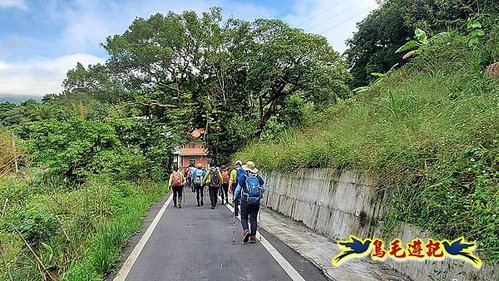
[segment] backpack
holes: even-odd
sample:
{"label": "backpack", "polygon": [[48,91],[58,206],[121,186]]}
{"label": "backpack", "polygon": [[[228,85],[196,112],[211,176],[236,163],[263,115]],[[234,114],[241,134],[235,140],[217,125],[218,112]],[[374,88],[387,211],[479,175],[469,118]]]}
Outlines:
{"label": "backpack", "polygon": [[219,174],[217,170],[214,170],[210,171],[210,185],[213,186],[219,186],[220,184]]}
{"label": "backpack", "polygon": [[263,194],[263,189],[260,185],[260,183],[259,179],[257,175],[252,173],[248,173],[246,177],[246,188],[245,192],[247,200],[248,205],[259,205]]}
{"label": "backpack", "polygon": [[223,184],[228,184],[229,182],[230,177],[228,172],[227,171],[223,171],[225,172],[222,172]]}
{"label": "backpack", "polygon": [[193,178],[193,183],[197,185],[201,185],[203,176],[203,171],[198,169],[195,171],[194,180]]}
{"label": "backpack", "polygon": [[245,174],[245,170],[241,168],[239,169],[234,170],[236,171],[235,185],[236,184],[237,184],[240,177]]}
{"label": "backpack", "polygon": [[173,173],[172,186],[174,187],[178,187],[182,185],[180,174],[179,172],[175,172]]}

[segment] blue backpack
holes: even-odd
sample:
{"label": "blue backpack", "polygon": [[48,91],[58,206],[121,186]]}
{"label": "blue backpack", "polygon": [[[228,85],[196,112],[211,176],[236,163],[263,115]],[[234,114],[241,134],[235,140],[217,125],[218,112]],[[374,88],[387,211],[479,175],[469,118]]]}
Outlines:
{"label": "blue backpack", "polygon": [[259,178],[256,174],[248,173],[246,177],[246,190],[245,192],[248,205],[259,205],[263,194],[263,189],[260,184]]}

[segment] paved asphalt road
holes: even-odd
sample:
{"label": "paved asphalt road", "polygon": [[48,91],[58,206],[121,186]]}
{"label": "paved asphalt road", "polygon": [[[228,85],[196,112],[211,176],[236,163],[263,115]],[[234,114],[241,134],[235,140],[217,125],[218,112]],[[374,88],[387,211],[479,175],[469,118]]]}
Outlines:
{"label": "paved asphalt road", "polygon": [[[233,229],[233,215],[224,205],[219,205],[212,211],[209,206],[209,196],[205,196],[205,204],[202,208],[196,206],[194,194],[188,190],[185,205],[180,209],[173,208],[173,202],[171,202],[126,278],[127,281],[180,280],[291,280],[287,274],[262,245],[258,242],[254,244],[241,244],[241,228],[239,220],[236,220],[236,243],[232,243]],[[302,276],[306,280],[328,280],[316,267],[280,241],[265,231],[261,231],[263,235]]]}

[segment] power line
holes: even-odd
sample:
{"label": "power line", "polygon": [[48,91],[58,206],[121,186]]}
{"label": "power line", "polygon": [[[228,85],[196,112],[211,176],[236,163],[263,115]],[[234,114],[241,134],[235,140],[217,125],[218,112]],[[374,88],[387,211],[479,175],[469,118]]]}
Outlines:
{"label": "power line", "polygon": [[363,14],[371,10],[371,8],[364,10],[361,12],[346,19],[326,29],[320,32],[320,33],[324,33],[346,22]]}
{"label": "power line", "polygon": [[303,22],[297,25],[297,27],[299,27],[308,22],[309,22],[314,19],[330,10],[347,1],[348,0],[344,0],[326,9]]}
{"label": "power line", "polygon": [[325,20],[307,29],[306,31],[309,32],[313,29],[329,21],[335,17],[342,14],[343,13],[363,3],[363,1],[361,0],[362,1],[358,2],[357,3],[338,13],[333,15]]}

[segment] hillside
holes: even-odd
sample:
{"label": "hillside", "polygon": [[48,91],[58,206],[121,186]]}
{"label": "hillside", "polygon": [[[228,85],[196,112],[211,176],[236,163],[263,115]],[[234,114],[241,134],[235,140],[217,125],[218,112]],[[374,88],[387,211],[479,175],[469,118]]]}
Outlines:
{"label": "hillside", "polygon": [[390,189],[392,207],[386,220],[385,231],[389,232],[397,220],[413,223],[440,236],[451,238],[463,235],[479,242],[481,255],[490,260],[499,260],[499,236],[497,231],[499,222],[499,82],[484,77],[484,69],[489,62],[499,60],[499,49],[495,39],[476,47],[469,47],[466,37],[451,32],[433,38],[420,56],[405,66],[383,77],[365,91],[332,107],[313,121],[314,125],[299,132],[287,131],[277,138],[251,145],[234,156],[239,159],[255,161],[259,167],[270,170],[287,171],[308,167],[362,170],[376,179],[379,187]]}
{"label": "hillside", "polygon": [[31,100],[41,101],[42,97],[40,96],[21,96],[4,94],[0,94],[0,103],[9,102],[18,104],[28,100],[33,99]]}

